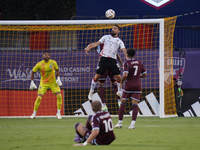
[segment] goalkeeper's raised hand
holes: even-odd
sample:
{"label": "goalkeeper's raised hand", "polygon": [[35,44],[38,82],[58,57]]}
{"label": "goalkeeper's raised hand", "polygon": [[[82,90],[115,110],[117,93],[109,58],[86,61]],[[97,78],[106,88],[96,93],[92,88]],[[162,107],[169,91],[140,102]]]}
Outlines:
{"label": "goalkeeper's raised hand", "polygon": [[34,82],[35,81],[31,80],[30,89],[30,90],[37,89],[37,87]]}
{"label": "goalkeeper's raised hand", "polygon": [[58,75],[56,82],[59,86],[62,86],[62,83],[59,76]]}

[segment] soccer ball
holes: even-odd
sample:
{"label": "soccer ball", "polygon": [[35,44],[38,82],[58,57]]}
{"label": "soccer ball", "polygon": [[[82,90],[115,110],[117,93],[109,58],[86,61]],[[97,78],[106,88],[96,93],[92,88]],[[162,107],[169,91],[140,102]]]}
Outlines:
{"label": "soccer ball", "polygon": [[105,12],[105,16],[110,19],[114,18],[115,16],[115,11],[111,9],[109,9]]}

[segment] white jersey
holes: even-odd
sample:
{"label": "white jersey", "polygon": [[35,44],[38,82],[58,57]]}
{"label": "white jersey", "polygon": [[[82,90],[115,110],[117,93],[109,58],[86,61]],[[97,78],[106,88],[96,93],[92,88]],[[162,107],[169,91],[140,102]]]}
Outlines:
{"label": "white jersey", "polygon": [[118,49],[126,48],[125,47],[123,42],[120,38],[116,37],[112,37],[111,35],[104,35],[99,41],[104,44],[104,46],[101,52],[100,51],[100,56],[106,57],[110,58],[117,59],[117,55]]}

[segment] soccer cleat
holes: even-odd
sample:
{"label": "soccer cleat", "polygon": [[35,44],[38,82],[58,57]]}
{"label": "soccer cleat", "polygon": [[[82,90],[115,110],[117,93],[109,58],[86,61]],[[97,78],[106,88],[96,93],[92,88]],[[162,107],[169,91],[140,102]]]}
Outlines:
{"label": "soccer cleat", "polygon": [[58,113],[56,115],[58,119],[62,119],[61,115],[62,114]]}
{"label": "soccer cleat", "polygon": [[124,91],[119,91],[115,94],[118,95],[121,99],[122,95],[122,92]]}
{"label": "soccer cleat", "polygon": [[133,124],[129,124],[131,125],[127,128],[130,129],[135,129],[135,125]]}
{"label": "soccer cleat", "polygon": [[36,117],[36,116],[37,115],[33,114],[28,118],[33,119],[37,118]]}
{"label": "soccer cleat", "polygon": [[102,108],[103,111],[108,111],[108,109],[106,105],[103,107]]}
{"label": "soccer cleat", "polygon": [[91,100],[92,100],[93,92],[90,92],[88,96],[88,99]]}
{"label": "soccer cleat", "polygon": [[119,123],[119,122],[113,127],[117,129],[122,128],[122,123]]}

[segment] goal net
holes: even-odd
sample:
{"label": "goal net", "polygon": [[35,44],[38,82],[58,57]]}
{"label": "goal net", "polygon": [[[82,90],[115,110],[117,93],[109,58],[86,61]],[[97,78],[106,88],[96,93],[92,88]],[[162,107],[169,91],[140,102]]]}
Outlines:
{"label": "goal net", "polygon": [[[82,21],[78,20],[62,21],[1,21],[0,24],[0,111],[0,117],[29,116],[32,114],[34,105],[37,95],[37,90],[29,91],[31,72],[36,63],[42,60],[42,55],[44,50],[50,50],[51,59],[55,60],[59,67],[61,80],[63,84],[61,90],[63,102],[61,112],[61,114],[67,116],[84,115],[93,114],[88,97],[91,82],[96,70],[98,59],[98,54],[96,49],[92,49],[87,56],[83,50],[88,44],[98,41],[104,34],[110,34],[113,25],[117,24],[121,27],[121,31],[119,37],[124,43],[126,48],[133,48],[137,49],[136,55],[136,59],[140,60],[144,65],[147,71],[147,77],[141,79],[142,87],[141,99],[138,105],[139,109],[138,116],[159,116],[162,118],[168,115],[175,115],[176,113],[173,83],[173,65],[172,60],[173,40],[173,36],[176,19],[176,17],[161,19],[156,19],[100,20],[86,20]],[[56,116],[57,102],[56,97],[49,89],[41,101],[37,116]],[[117,115],[119,109],[116,96],[109,78],[106,78],[105,87],[106,104],[111,115]],[[40,79],[40,73],[36,72],[34,78],[34,80],[38,88]],[[93,100],[100,100],[99,94],[98,85],[93,96]],[[131,108],[131,100],[126,106],[126,114],[130,116]],[[119,53],[124,63],[125,60],[123,53],[119,49]]]}

